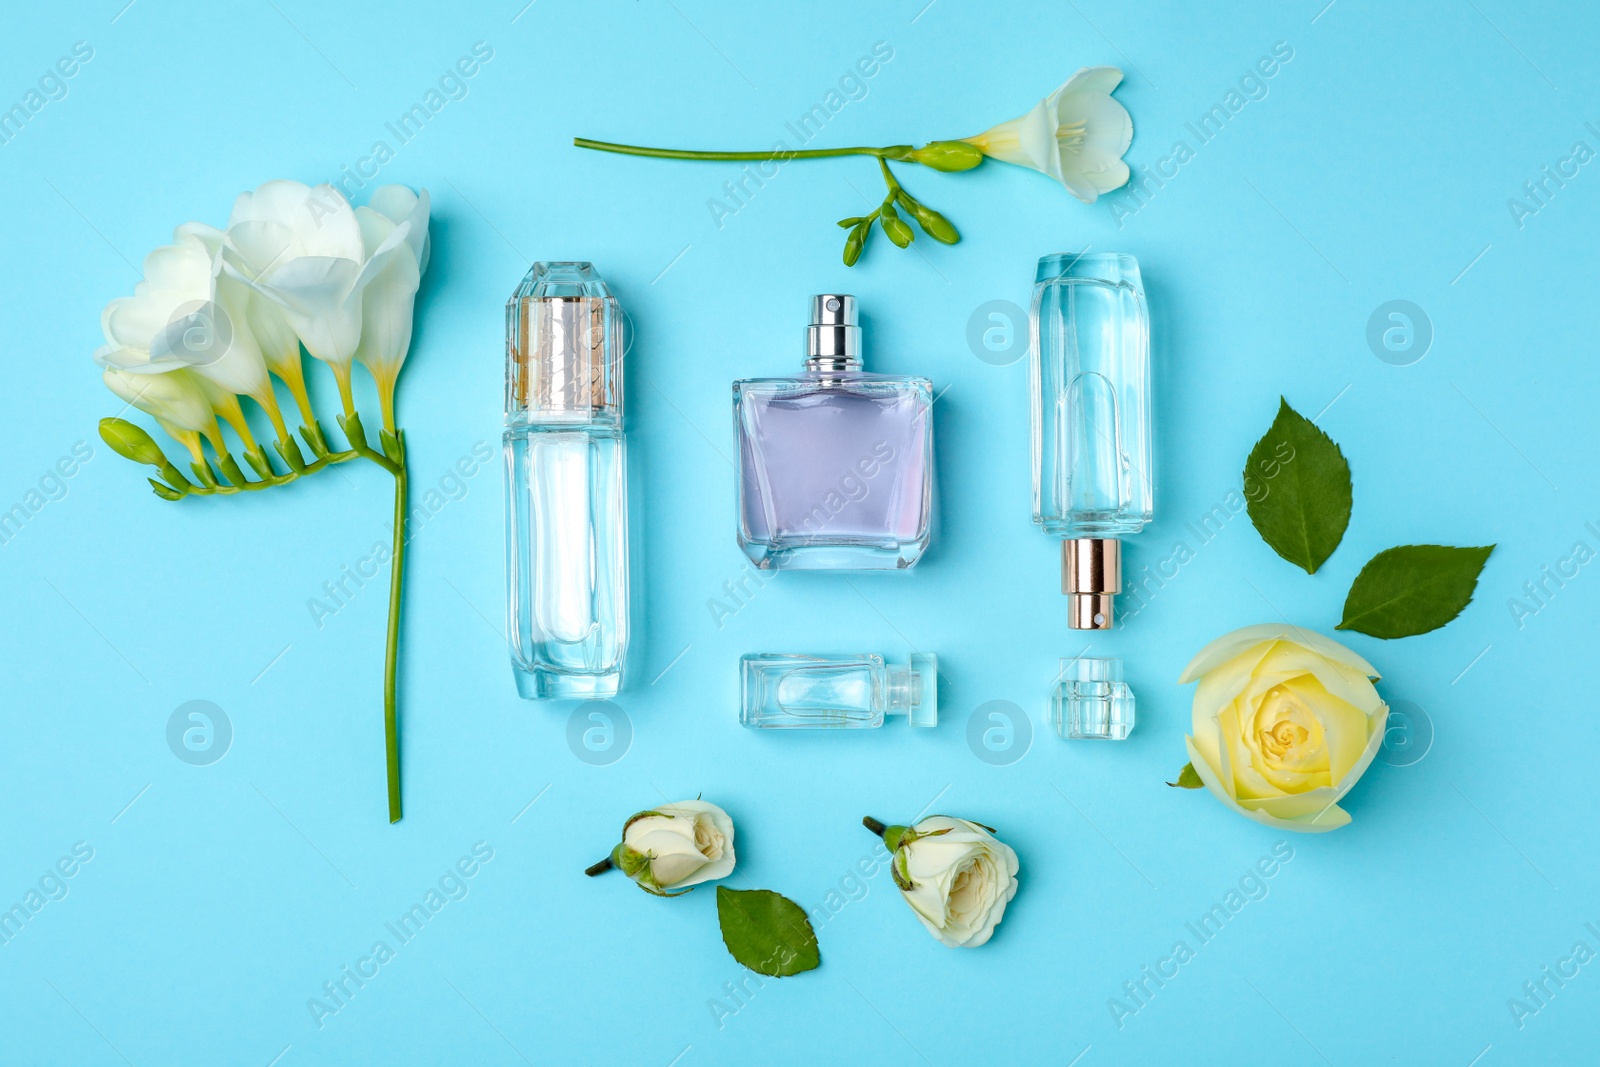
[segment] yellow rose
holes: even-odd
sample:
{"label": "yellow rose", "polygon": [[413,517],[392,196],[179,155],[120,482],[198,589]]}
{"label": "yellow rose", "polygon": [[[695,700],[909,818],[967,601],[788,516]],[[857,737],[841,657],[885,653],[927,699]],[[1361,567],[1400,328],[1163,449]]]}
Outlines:
{"label": "yellow rose", "polygon": [[1336,804],[1366,771],[1382,742],[1389,710],[1371,683],[1379,676],[1363,658],[1328,637],[1285,624],[1267,624],[1241,628],[1214,641],[1201,650],[1182,673],[1180,684],[1199,680],[1193,703],[1192,736],[1185,739],[1193,768],[1208,789],[1233,810],[1263,824],[1293,831],[1322,832],[1346,825],[1351,817]]}

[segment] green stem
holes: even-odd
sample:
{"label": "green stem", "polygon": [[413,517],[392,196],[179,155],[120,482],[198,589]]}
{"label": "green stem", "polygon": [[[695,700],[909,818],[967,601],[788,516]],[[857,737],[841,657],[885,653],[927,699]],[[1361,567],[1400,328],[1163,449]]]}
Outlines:
{"label": "green stem", "polygon": [[397,464],[385,455],[363,444],[352,448],[350,455],[360,455],[388,471],[399,480],[403,480],[404,474],[404,465],[403,450],[401,462]]}
{"label": "green stem", "polygon": [[636,146],[592,140],[585,138],[575,138],[573,144],[577,147],[622,154],[672,159],[728,161],[761,161],[815,158],[831,158],[862,155],[883,158],[904,158],[911,150],[910,146],[892,146],[880,148],[862,146],[827,149],[793,150],[783,149],[748,152],[697,151]]}
{"label": "green stem", "polygon": [[[241,480],[240,485],[219,479],[216,487],[176,485],[173,487],[190,495],[230,495],[242,492],[258,491],[289,483],[332,466],[355,458],[363,453],[352,450],[330,453],[326,457],[309,463],[299,472],[291,471],[258,481]],[[392,466],[387,459],[373,452],[370,457],[388,468]]]}
{"label": "green stem", "polygon": [[880,156],[878,160],[885,181],[889,191],[890,197],[902,191],[901,187],[889,168],[884,157]]}
{"label": "green stem", "polygon": [[402,587],[406,541],[405,524],[408,488],[403,431],[397,431],[398,461],[394,462],[374,453],[368,456],[391,471],[395,480],[394,524],[390,590],[387,631],[384,695],[385,744],[389,819],[392,825],[402,817],[397,711],[397,675]]}

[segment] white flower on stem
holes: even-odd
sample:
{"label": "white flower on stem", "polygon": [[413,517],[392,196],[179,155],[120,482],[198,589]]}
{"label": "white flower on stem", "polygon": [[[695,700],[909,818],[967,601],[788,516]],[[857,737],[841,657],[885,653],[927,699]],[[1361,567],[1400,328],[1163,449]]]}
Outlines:
{"label": "white flower on stem", "polygon": [[134,295],[111,300],[102,313],[102,327],[107,342],[93,354],[101,367],[137,375],[158,375],[182,369],[189,370],[206,384],[209,395],[227,398],[214,407],[235,426],[250,447],[254,447],[234,394],[252,397],[266,410],[281,441],[287,437],[265,361],[246,317],[248,290],[217,273],[217,254],[223,241],[221,232],[199,223],[186,223],[175,231],[173,244],[157,248],[145,258],[143,280],[135,286]]}
{"label": "white flower on stem", "polygon": [[262,295],[252,290],[248,294],[246,320],[257,341],[268,369],[286,384],[295,400],[304,426],[314,426],[315,418],[305,381],[299,338],[279,307]]}
{"label": "white flower on stem", "polygon": [[891,875],[918,919],[943,944],[953,947],[974,947],[987,943],[1016,892],[1019,863],[1015,851],[995,837],[992,829],[971,821],[945,816],[929,816],[913,826],[885,826],[870,818],[863,821],[871,831],[880,835],[892,854]]}
{"label": "white flower on stem", "polygon": [[734,825],[722,808],[697,799],[661,806],[635,815],[624,824],[622,839],[608,859],[588,869],[591,875],[616,867],[632,879],[643,889],[655,895],[677,895],[667,890],[683,891],[697,884],[726,877],[735,868]]}
{"label": "white flower on stem", "polygon": [[394,398],[396,379],[410,347],[413,329],[415,298],[430,252],[428,229],[431,202],[425,189],[419,195],[403,185],[387,185],[375,191],[368,206],[355,209],[365,246],[370,257],[399,241],[404,243],[389,257],[385,266],[371,279],[364,292],[362,337],[356,355],[376,381],[385,429],[395,431]]}
{"label": "white flower on stem", "polygon": [[221,455],[223,443],[213,410],[197,377],[189,370],[180,368],[161,373],[133,373],[107,366],[103,372],[103,379],[108,388],[130,405],[154,417],[168,434],[185,445],[197,462],[204,462],[198,446],[202,434]]}
{"label": "white flower on stem", "polygon": [[1132,142],[1133,127],[1129,112],[1110,95],[1124,76],[1116,67],[1082,68],[1063,85],[1022,116],[964,140],[980,149],[987,156],[1039,171],[1062,182],[1071,193],[1084,202],[1094,203],[1098,195],[1121,187],[1129,179],[1129,169],[1122,157]]}
{"label": "white flower on stem", "polygon": [[402,223],[370,247],[364,239],[361,220],[341,193],[327,183],[313,188],[294,181],[271,181],[237,198],[221,256],[225,271],[277,306],[309,353],[328,364],[335,374],[347,415],[355,412],[350,383],[350,365],[362,341],[364,294],[396,255],[420,256],[410,245],[412,226]]}

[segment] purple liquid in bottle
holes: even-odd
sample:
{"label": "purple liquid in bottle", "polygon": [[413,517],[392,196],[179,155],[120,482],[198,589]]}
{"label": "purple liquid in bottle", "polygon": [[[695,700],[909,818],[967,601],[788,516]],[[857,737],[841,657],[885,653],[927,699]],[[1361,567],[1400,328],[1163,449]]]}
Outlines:
{"label": "purple liquid in bottle", "polygon": [[829,317],[824,301],[835,301],[832,325],[843,338],[813,341],[813,347],[836,346],[844,351],[809,358],[804,377],[748,380],[734,383],[735,407],[740,456],[740,543],[752,560],[762,567],[804,569],[902,569],[913,565],[926,547],[931,521],[931,384],[926,379],[863,374],[853,350],[857,334],[851,297],[815,297],[816,317]]}

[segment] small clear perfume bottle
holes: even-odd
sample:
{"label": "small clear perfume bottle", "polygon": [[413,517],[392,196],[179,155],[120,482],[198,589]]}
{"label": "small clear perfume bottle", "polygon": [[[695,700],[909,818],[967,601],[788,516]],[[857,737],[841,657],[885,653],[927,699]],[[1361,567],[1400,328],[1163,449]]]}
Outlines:
{"label": "small clear perfume bottle", "polygon": [[1051,693],[1051,721],[1058,736],[1069,739],[1126,740],[1135,725],[1136,702],[1132,691],[1123,680],[1121,660],[1113,658],[1071,657],[1062,659],[1057,683]]}
{"label": "small clear perfume bottle", "polygon": [[588,262],[538,262],[532,268],[507,304],[507,364],[503,442],[506,464],[508,623],[510,651],[519,694],[528,698],[599,698],[614,695],[620,686],[628,633],[627,515],[626,464],[622,422],[623,378],[622,321],[618,305],[605,283]]}
{"label": "small clear perfume bottle", "polygon": [[844,294],[813,296],[804,373],[799,377],[740,380],[732,385],[738,456],[738,542],[748,557],[761,569],[904,569],[915,565],[929,542],[932,508],[932,387],[929,379],[863,373],[855,297]]}
{"label": "small clear perfume bottle", "polygon": [[1069,626],[1075,629],[1106,629],[1113,623],[1113,595],[1121,591],[1120,538],[1136,534],[1151,520],[1153,497],[1148,313],[1137,261],[1126,254],[1049,255],[1039,260],[1030,318],[1030,374],[1034,521],[1048,533],[1063,540],[1062,589],[1069,597]]}
{"label": "small clear perfume bottle", "polygon": [[754,728],[820,728],[855,729],[880,727],[888,716],[905,716],[913,727],[937,726],[937,657],[931,654],[911,654],[908,666],[887,665],[883,657],[875,654],[836,654],[814,655],[765,653],[744,655],[741,660],[742,690],[741,724]]}

